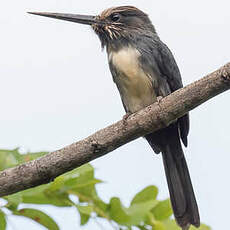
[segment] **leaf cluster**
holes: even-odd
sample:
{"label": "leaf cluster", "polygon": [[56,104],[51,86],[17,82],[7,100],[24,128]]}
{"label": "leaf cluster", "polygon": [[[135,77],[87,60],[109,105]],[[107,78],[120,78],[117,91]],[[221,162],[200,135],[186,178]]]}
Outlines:
{"label": "leaf cluster", "polygon": [[[77,209],[80,215],[80,225],[85,225],[91,219],[101,218],[109,222],[114,229],[132,230],[134,226],[138,229],[143,230],[181,230],[172,219],[172,211],[169,199],[161,200],[157,200],[158,190],[156,186],[148,186],[136,194],[130,203],[129,207],[125,207],[118,197],[112,197],[108,203],[104,202],[99,196],[95,186],[103,181],[95,178],[94,173],[94,169],[89,163],[58,177],[51,183],[17,193],[3,198],[6,204],[0,207],[0,230],[6,229],[7,223],[7,214],[15,215],[31,219],[50,230],[59,230],[59,227],[55,220],[39,209],[31,208],[20,208],[21,204],[29,204],[50,205],[58,207],[73,207]],[[13,150],[0,150],[0,170],[2,170],[36,158],[45,155],[47,152],[20,154],[19,149]],[[198,229],[203,230],[210,230],[209,226],[203,225]],[[191,230],[196,228],[191,227]]]}

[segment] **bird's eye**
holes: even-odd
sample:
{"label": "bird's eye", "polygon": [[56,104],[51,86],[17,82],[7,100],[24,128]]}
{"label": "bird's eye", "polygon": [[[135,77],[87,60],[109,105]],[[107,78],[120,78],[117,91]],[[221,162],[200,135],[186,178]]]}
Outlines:
{"label": "bird's eye", "polygon": [[114,22],[118,22],[120,19],[121,18],[119,14],[115,14],[111,15],[111,20]]}

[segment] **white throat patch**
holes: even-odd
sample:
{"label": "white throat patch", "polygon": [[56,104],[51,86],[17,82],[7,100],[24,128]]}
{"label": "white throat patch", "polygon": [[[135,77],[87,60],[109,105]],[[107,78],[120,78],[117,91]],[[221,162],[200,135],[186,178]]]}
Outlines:
{"label": "white throat patch", "polygon": [[136,49],[130,46],[129,47],[125,47],[117,52],[111,51],[108,53],[108,57],[109,61],[115,68],[118,76],[114,76],[114,80],[117,85],[123,102],[128,112],[135,112],[151,104],[156,101],[156,97],[155,93],[153,89],[152,80],[151,76],[144,72],[139,63],[140,52]]}

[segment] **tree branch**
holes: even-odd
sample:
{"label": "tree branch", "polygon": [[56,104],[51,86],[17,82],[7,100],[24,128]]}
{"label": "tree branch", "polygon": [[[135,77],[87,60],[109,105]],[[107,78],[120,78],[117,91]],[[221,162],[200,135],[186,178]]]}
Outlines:
{"label": "tree branch", "polygon": [[62,149],[52,152],[41,158],[25,163],[13,168],[6,169],[0,173],[0,196],[7,195],[43,184],[50,182],[56,177],[64,173],[82,165],[92,160],[104,155],[129,142],[137,138],[167,126],[176,119],[180,117],[209,99],[229,89],[230,89],[230,62],[218,70],[195,82],[177,91],[157,102],[136,113],[105,128],[82,140],[72,144]]}

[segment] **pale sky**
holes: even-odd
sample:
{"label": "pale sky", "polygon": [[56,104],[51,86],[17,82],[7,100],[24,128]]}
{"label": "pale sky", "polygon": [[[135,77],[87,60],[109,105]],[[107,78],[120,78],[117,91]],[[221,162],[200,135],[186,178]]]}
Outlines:
{"label": "pale sky", "polygon": [[[134,5],[148,13],[161,38],[170,48],[174,54],[180,69],[184,84],[190,83],[215,70],[230,61],[230,16],[229,12],[230,4],[228,0],[211,1],[205,0],[183,1],[171,0],[153,1],[118,1],[104,0],[99,1],[49,0],[22,0],[18,1],[2,0],[0,18],[0,73],[1,79],[0,102],[1,109],[0,118],[0,148],[11,148],[20,147],[25,151],[55,150],[81,139],[106,126],[122,118],[124,111],[116,87],[113,82],[109,71],[105,52],[101,52],[99,40],[88,26],[45,18],[26,14],[27,11],[43,11],[85,14],[97,14],[104,9],[112,6],[127,5]],[[229,225],[230,187],[229,177],[230,169],[229,138],[230,92],[218,96],[191,112],[191,129],[189,137],[189,146],[185,151],[200,211],[201,221],[211,226],[213,230],[226,229]],[[145,141],[140,138],[99,159],[92,162],[96,170],[96,177],[107,182],[98,186],[99,195],[107,201],[113,196],[119,196],[127,206],[135,193],[147,186],[153,184],[159,186],[161,199],[169,196],[160,155],[155,155]],[[53,216],[63,230],[73,230],[80,229],[78,215],[75,210],[41,207],[48,213]],[[17,217],[11,219],[11,224],[7,230],[27,229],[38,230],[43,229],[30,221]],[[98,226],[92,221],[82,230],[100,230]],[[103,222],[106,230],[112,229]]]}

